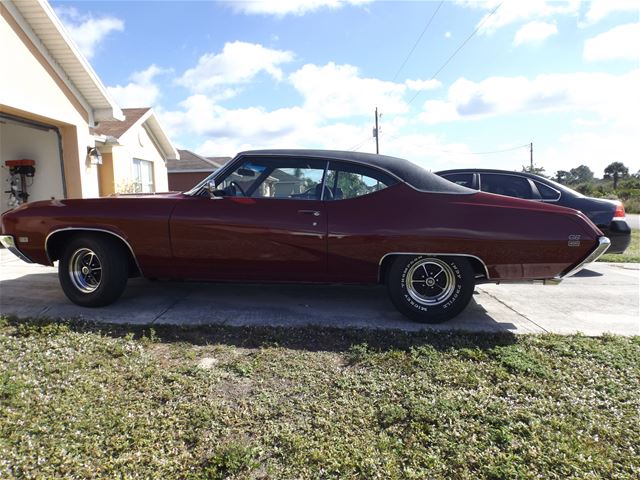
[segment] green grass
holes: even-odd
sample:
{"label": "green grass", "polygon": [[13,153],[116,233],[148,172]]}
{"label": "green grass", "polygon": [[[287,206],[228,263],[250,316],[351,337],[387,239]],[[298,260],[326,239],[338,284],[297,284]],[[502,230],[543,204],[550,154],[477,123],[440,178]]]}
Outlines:
{"label": "green grass", "polygon": [[598,260],[603,262],[630,263],[640,263],[640,230],[632,230],[631,241],[629,246],[623,254],[605,254]]}
{"label": "green grass", "polygon": [[[160,328],[153,332],[129,327],[0,318],[0,479],[22,478],[339,479],[612,478],[623,479],[640,477],[640,337],[516,336],[507,334],[415,333],[319,328]],[[208,369],[198,366],[206,357]]]}

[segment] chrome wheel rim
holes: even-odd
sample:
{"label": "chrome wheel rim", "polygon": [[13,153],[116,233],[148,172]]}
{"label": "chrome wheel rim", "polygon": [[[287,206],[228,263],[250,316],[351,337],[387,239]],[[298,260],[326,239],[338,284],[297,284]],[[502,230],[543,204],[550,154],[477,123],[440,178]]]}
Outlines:
{"label": "chrome wheel rim", "polygon": [[97,255],[91,250],[87,248],[82,248],[75,251],[72,256],[69,265],[69,272],[70,278],[75,288],[84,293],[92,293],[100,286],[102,275],[102,269],[100,261]]}
{"label": "chrome wheel rim", "polygon": [[435,306],[441,304],[449,299],[455,290],[456,280],[453,270],[448,264],[441,260],[433,258],[421,260],[415,263],[409,270],[406,277],[406,288],[411,298],[415,301],[426,306]]}

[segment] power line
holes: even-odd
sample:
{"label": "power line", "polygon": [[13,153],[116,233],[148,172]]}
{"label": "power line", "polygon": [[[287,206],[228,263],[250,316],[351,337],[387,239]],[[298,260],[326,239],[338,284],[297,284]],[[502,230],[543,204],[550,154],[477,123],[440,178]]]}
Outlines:
{"label": "power line", "polygon": [[398,69],[393,77],[392,82],[394,82],[401,71],[404,67],[411,56],[420,42],[422,38],[432,22],[434,18],[443,4],[445,0],[441,0],[437,7],[431,16],[426,25],[417,39],[406,57]]}
{"label": "power line", "polygon": [[480,152],[461,152],[449,151],[445,150],[437,151],[439,153],[443,153],[458,154],[462,155],[466,154],[471,155],[479,155],[492,154],[508,152],[530,147],[529,143],[526,144],[501,150],[486,151]]}
{"label": "power line", "polygon": [[[501,7],[502,3],[500,3],[486,16],[484,18],[473,31],[458,47],[440,67],[432,76],[430,80],[434,80],[437,76],[449,63],[457,54],[476,34],[485,22],[496,13],[497,10]],[[414,95],[408,103],[409,105],[422,93],[423,89],[419,89]]]}
{"label": "power line", "polygon": [[350,151],[356,151],[360,148],[368,141],[369,141],[371,137],[369,136],[367,136],[364,140],[356,144],[352,147],[347,150]]}

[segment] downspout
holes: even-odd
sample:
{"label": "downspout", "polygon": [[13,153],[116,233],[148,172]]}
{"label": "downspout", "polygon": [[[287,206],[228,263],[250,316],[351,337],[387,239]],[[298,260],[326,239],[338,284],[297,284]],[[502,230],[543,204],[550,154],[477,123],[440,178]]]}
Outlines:
{"label": "downspout", "polygon": [[63,198],[67,199],[67,190],[64,165],[63,149],[62,136],[59,127],[51,127],[56,133],[58,141],[58,149],[59,159],[61,171],[61,175],[63,191]]}

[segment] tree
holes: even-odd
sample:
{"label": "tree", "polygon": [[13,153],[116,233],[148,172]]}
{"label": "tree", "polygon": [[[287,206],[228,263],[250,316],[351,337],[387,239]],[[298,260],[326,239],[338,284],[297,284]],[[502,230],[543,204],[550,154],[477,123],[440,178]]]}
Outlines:
{"label": "tree", "polygon": [[543,172],[545,171],[544,167],[536,167],[535,164],[532,168],[532,166],[522,166],[522,172],[532,173],[538,175],[542,176],[546,178],[546,177]]}
{"label": "tree", "polygon": [[572,176],[570,172],[562,170],[558,170],[556,173],[555,177],[558,182],[564,184],[568,184],[572,183]]}
{"label": "tree", "polygon": [[604,179],[613,179],[613,189],[616,190],[617,188],[619,178],[624,178],[628,176],[628,169],[623,163],[619,162],[613,162],[605,168],[604,173]]}
{"label": "tree", "polygon": [[587,165],[581,165],[577,167],[570,170],[571,179],[572,183],[587,183],[593,181],[594,177],[594,174]]}

